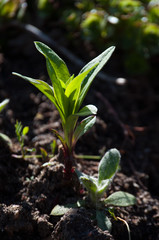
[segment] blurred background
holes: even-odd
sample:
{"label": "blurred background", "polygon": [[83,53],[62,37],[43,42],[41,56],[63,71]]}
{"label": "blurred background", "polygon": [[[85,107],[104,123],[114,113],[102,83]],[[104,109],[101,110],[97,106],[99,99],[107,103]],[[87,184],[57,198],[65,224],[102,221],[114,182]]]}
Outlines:
{"label": "blurred background", "polygon": [[[159,0],[153,0],[90,0],[92,1],[84,0],[79,1],[63,0],[60,1],[56,0],[0,0],[0,46],[1,50],[6,48],[11,39],[15,39],[15,35],[18,35],[17,29],[26,30],[27,24],[31,24],[41,30],[50,37],[71,51],[79,57],[87,60],[101,52],[109,46],[114,45],[116,46],[115,58],[114,63],[116,71],[123,73],[129,76],[141,76],[149,74],[153,77],[157,75],[159,60]],[[30,30],[37,34],[36,29]]]}

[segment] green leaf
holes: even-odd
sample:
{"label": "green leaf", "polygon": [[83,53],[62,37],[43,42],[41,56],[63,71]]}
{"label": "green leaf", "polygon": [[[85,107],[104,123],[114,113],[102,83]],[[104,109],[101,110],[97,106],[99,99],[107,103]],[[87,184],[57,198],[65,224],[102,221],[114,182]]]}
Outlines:
{"label": "green leaf", "polygon": [[68,85],[74,78],[74,73],[67,81],[65,85],[65,87],[65,89],[67,85],[68,87]]}
{"label": "green leaf", "polygon": [[61,117],[62,121],[65,121],[65,119],[62,111],[59,105],[58,105],[54,96],[54,94],[52,86],[51,86],[45,82],[41,80],[35,79],[28,77],[22,75],[17,73],[13,72],[13,75],[15,75],[24,79],[28,81],[41,91],[49,100],[51,100],[59,112],[59,113]]}
{"label": "green leaf", "polygon": [[87,177],[87,175],[80,171],[76,168],[75,171],[78,177],[79,178],[86,175]]}
{"label": "green leaf", "polygon": [[50,48],[46,45],[40,42],[34,42],[37,49],[40,53],[44,55],[46,59],[49,59],[49,61],[54,71],[49,72],[51,80],[53,80],[55,78],[59,79],[65,82],[65,84],[70,77],[70,75],[68,69],[64,61]]}
{"label": "green leaf", "polygon": [[15,127],[15,131],[18,141],[21,142],[21,134],[23,126],[22,125],[20,121],[19,123],[17,119],[16,122]]}
{"label": "green leaf", "polygon": [[0,112],[4,109],[9,102],[9,99],[7,99],[3,100],[0,104]]}
{"label": "green leaf", "polygon": [[95,178],[91,177],[92,176],[84,175],[86,176],[81,176],[80,179],[81,180],[83,184],[86,188],[88,191],[88,192],[95,193],[97,191],[97,187],[96,182],[97,182]]}
{"label": "green leaf", "polygon": [[52,129],[52,132],[56,135],[57,139],[58,137],[61,142],[65,150],[67,147],[66,148],[66,143],[62,136],[54,129]]}
{"label": "green leaf", "polygon": [[80,123],[77,127],[74,133],[73,138],[73,142],[76,143],[78,139],[90,129],[94,124],[96,120],[96,117],[94,116],[90,116],[86,118],[82,121]]}
{"label": "green leaf", "polygon": [[74,113],[75,109],[76,109],[76,105],[78,101],[79,93],[80,95],[81,84],[83,80],[88,74],[92,69],[96,67],[96,65],[95,65],[93,66],[89,69],[88,70],[83,72],[76,77],[71,81],[70,82],[67,86],[65,91],[65,95],[66,95],[68,99],[69,97],[69,104],[70,104],[69,106],[72,111],[71,110],[70,114]]}
{"label": "green leaf", "polygon": [[116,149],[110,149],[109,151],[105,153],[105,154],[101,160],[99,164],[98,173],[99,173],[98,180],[99,184],[100,184],[102,180],[108,179],[112,178],[118,169],[120,160],[120,154],[118,150]]}
{"label": "green leaf", "polygon": [[53,76],[52,82],[54,94],[54,96],[58,104],[62,110],[62,111],[65,116],[69,115],[67,114],[68,110],[68,100],[66,96],[65,95],[64,90],[65,92],[65,87],[66,87],[64,82],[56,77],[56,74],[53,68],[49,59],[48,58],[46,59],[47,65],[47,69],[50,77]]}
{"label": "green leaf", "polygon": [[115,206],[124,207],[136,204],[136,200],[135,196],[132,195],[132,194],[121,191],[117,191],[119,192],[116,192],[112,194],[107,198],[104,201],[105,204],[109,206]]}
{"label": "green leaf", "polygon": [[108,217],[107,217],[105,212],[101,210],[96,210],[96,214],[97,224],[100,229],[104,231],[107,230],[110,232],[111,232],[112,226],[112,224]]}
{"label": "green leaf", "polygon": [[71,147],[72,145],[72,137],[74,129],[76,125],[77,119],[78,121],[78,116],[74,115],[70,115],[66,120],[66,122],[64,128],[64,133],[65,139],[67,143],[67,145]]}
{"label": "green leaf", "polygon": [[5,142],[10,149],[12,146],[12,141],[6,134],[0,133],[0,137],[2,140],[3,142],[4,140],[4,144]]}
{"label": "green leaf", "polygon": [[98,184],[98,197],[102,197],[102,196],[105,192],[109,185],[110,181],[110,179],[105,179],[107,180],[102,180],[100,184]]}
{"label": "green leaf", "polygon": [[46,160],[48,155],[47,151],[43,148],[41,146],[40,149],[41,155],[43,160]]}
{"label": "green leaf", "polygon": [[61,216],[68,212],[71,208],[77,208],[78,206],[78,204],[76,203],[72,204],[67,204],[62,206],[58,205],[55,206],[52,210],[50,214],[50,215],[57,216]]}
{"label": "green leaf", "polygon": [[30,127],[26,126],[23,128],[22,135],[24,136],[29,132],[29,128]]}
{"label": "green leaf", "polygon": [[79,116],[83,116],[96,115],[98,110],[96,106],[89,104],[91,105],[87,105],[80,110],[79,112],[74,114],[75,115]]}
{"label": "green leaf", "polygon": [[81,73],[89,69],[96,64],[98,65],[93,69],[91,71],[85,78],[82,83],[80,95],[79,100],[77,106],[77,110],[80,107],[85,97],[92,82],[95,77],[102,68],[106,63],[108,61],[112,54],[115,49],[113,46],[109,48],[102,53],[91,61],[86,65],[83,68],[80,72]]}

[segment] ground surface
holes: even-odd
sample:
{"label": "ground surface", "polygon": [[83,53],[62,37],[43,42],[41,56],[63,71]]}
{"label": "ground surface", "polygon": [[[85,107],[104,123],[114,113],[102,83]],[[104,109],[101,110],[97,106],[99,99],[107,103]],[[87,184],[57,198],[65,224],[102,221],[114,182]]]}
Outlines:
{"label": "ground surface", "polygon": [[[50,216],[50,212],[57,203],[62,204],[74,201],[82,197],[70,185],[66,185],[63,179],[62,165],[55,162],[54,166],[42,168],[42,159],[18,159],[11,157],[13,153],[19,154],[19,146],[15,138],[14,127],[16,119],[29,126],[30,130],[25,144],[30,147],[36,147],[38,154],[40,147],[44,147],[50,153],[50,144],[55,138],[51,132],[52,128],[61,131],[61,127],[58,114],[53,105],[32,86],[22,80],[12,76],[11,72],[15,71],[31,77],[37,77],[47,81],[44,59],[36,51],[33,45],[34,38],[27,34],[17,32],[7,44],[0,56],[0,100],[7,98],[11,100],[8,107],[0,116],[0,130],[12,139],[13,147],[11,153],[5,144],[0,142],[0,239],[7,240],[23,240],[27,239],[42,240],[57,239],[61,240],[113,239],[117,240],[128,239],[126,227],[122,222],[113,220],[113,228],[110,234],[99,229],[91,218],[92,210],[77,210],[71,211],[61,218]],[[159,166],[159,150],[158,146],[159,126],[157,109],[159,100],[158,95],[159,86],[158,79],[151,79],[145,76],[138,78],[128,78],[127,84],[121,86],[113,83],[96,79],[84,103],[91,103],[97,106],[99,110],[96,125],[80,140],[75,153],[96,155],[103,154],[105,150],[115,147],[119,149],[122,155],[121,168],[114,180],[109,192],[121,190],[134,194],[137,198],[137,205],[132,207],[116,209],[115,214],[127,221],[130,227],[132,239],[137,240],[159,240],[159,180],[158,176]],[[86,173],[93,174],[97,172],[98,162],[82,160],[78,163]],[[69,63],[72,74],[77,66]],[[108,71],[116,75],[115,70],[108,65]],[[118,66],[115,57],[112,61],[112,66]]]}

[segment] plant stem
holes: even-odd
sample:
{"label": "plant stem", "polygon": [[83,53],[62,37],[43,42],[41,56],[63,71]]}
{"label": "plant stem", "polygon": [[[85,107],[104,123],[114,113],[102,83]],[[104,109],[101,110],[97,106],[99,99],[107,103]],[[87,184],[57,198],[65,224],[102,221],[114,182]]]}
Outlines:
{"label": "plant stem", "polygon": [[68,180],[70,180],[72,178],[72,174],[74,171],[73,164],[74,166],[74,155],[73,150],[68,149],[70,148],[64,149],[63,147],[64,162],[65,169],[64,170],[65,174],[65,178]]}
{"label": "plant stem", "polygon": [[117,219],[123,222],[126,226],[128,232],[128,236],[129,240],[131,240],[130,229],[128,223],[126,222],[127,221],[119,217],[117,217]]}

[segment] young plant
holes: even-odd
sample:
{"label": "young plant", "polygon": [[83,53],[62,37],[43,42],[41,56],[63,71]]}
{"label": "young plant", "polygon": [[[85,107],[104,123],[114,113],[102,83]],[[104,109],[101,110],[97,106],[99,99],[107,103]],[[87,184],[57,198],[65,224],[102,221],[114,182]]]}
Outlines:
{"label": "young plant", "polygon": [[17,120],[15,126],[15,131],[18,141],[20,145],[21,149],[22,158],[25,158],[26,153],[28,150],[24,147],[24,143],[25,137],[29,131],[29,127],[27,126],[23,127],[22,123]]}
{"label": "young plant", "polygon": [[88,198],[83,202],[79,202],[72,205],[60,206],[58,205],[52,210],[51,215],[61,215],[68,211],[70,208],[79,207],[83,206],[95,209],[96,214],[96,218],[98,226],[103,230],[111,230],[112,225],[107,215],[110,214],[116,219],[120,219],[115,217],[112,207],[125,207],[136,204],[136,198],[131,194],[122,191],[118,191],[110,195],[105,197],[106,192],[116,173],[119,167],[120,159],[120,152],[116,149],[112,149],[105,153],[99,164],[98,171],[98,178],[91,176],[85,174],[77,170],[76,171],[80,181],[84,186],[87,190],[88,194]]}
{"label": "young plant", "polygon": [[125,207],[136,204],[136,198],[131,194],[122,191],[118,191],[114,193],[113,193],[107,197],[104,196],[117,171],[119,167],[120,159],[120,154],[118,150],[116,149],[112,149],[105,153],[99,164],[98,171],[98,178],[92,177],[78,171],[77,170],[77,174],[80,180],[88,192],[88,197],[92,205],[96,210],[96,216],[98,225],[102,228],[107,228],[107,229],[111,228],[111,224],[108,218],[104,212],[108,211],[111,212],[111,209],[108,207],[112,207],[116,206],[121,207]]}
{"label": "young plant", "polygon": [[[54,51],[44,44],[40,42],[35,42],[35,46],[40,53],[43,54],[46,60],[47,69],[52,85],[50,85],[42,80],[34,79],[27,77],[17,73],[12,73],[28,81],[40,90],[47,98],[51,100],[57,109],[60,115],[61,120],[64,133],[64,136],[62,136],[55,130],[53,130],[54,134],[59,138],[63,146],[64,156],[65,173],[68,178],[70,178],[72,174],[73,170],[74,158],[74,150],[77,140],[92,127],[96,120],[97,108],[93,105],[87,105],[80,109],[84,99],[93,80],[97,74],[105,64],[108,60],[114,51],[114,47],[111,47],[106,50],[97,57],[84,66],[80,72],[76,77],[73,75],[71,76],[67,67],[65,63]],[[77,123],[79,117],[86,117],[81,121],[79,125]]]}

